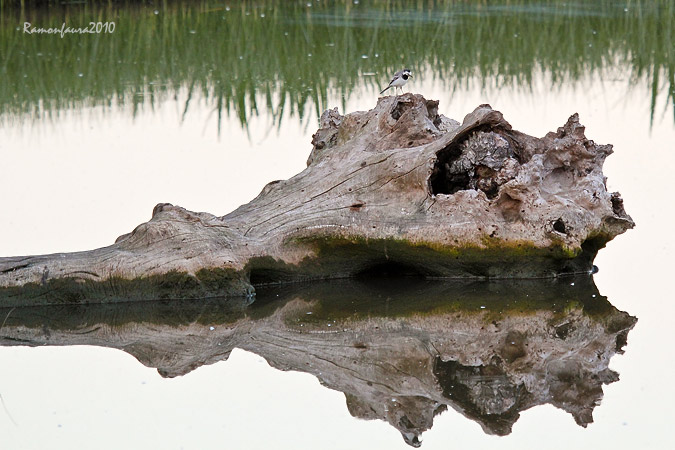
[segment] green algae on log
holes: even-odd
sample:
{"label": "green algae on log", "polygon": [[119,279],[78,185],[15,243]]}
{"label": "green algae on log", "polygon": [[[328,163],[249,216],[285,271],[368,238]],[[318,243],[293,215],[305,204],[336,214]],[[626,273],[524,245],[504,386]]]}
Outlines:
{"label": "green algae on log", "polygon": [[438,114],[438,102],[424,99],[421,94],[381,97],[373,110],[340,116],[335,108],[322,114],[320,129],[314,134],[307,168],[292,178],[269,183],[255,199],[224,216],[193,212],[168,204],[156,205],[151,220],[117,239],[113,245],[96,250],[66,254],[0,258],[0,305],[60,302],[93,302],[135,299],[252,295],[253,285],[328,278],[340,278],[383,272],[431,277],[516,278],[556,277],[562,274],[590,272],[596,252],[617,235],[634,226],[618,193],[608,193],[601,165],[613,149],[587,139],[575,113],[564,126],[540,139],[513,130],[500,113],[483,104],[465,117],[462,124]]}

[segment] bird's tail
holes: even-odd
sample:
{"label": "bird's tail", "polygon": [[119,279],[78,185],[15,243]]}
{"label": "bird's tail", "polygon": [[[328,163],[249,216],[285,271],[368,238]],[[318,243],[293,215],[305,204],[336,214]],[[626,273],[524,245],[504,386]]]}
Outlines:
{"label": "bird's tail", "polygon": [[380,92],[380,96],[382,94],[390,88],[391,88],[391,85],[387,87]]}

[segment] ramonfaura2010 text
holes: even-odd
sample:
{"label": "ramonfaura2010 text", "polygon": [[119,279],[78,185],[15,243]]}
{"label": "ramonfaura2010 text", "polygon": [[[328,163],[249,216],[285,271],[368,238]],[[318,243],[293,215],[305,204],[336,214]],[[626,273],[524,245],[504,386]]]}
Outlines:
{"label": "ramonfaura2010 text", "polygon": [[59,27],[51,27],[47,28],[39,27],[33,27],[30,22],[23,22],[23,34],[41,34],[60,35],[61,38],[64,38],[66,34],[88,34],[113,33],[116,27],[115,22],[90,22],[87,27],[73,27],[67,26],[65,22]]}

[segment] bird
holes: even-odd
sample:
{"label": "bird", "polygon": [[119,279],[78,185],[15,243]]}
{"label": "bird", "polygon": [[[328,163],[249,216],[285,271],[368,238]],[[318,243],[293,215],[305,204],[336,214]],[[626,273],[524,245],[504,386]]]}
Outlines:
{"label": "bird", "polygon": [[387,87],[380,92],[381,95],[391,87],[397,88],[401,88],[401,92],[403,91],[402,88],[412,76],[410,69],[406,68],[402,70],[395,73],[392,79]]}

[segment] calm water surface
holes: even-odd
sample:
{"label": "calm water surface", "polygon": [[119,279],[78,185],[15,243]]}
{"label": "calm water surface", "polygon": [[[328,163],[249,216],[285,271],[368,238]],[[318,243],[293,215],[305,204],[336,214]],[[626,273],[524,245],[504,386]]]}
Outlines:
{"label": "calm water surface", "polygon": [[[74,5],[48,9],[2,9],[0,21],[0,170],[0,256],[82,250],[104,246],[148,219],[155,203],[167,202],[220,215],[253,198],[268,181],[290,177],[304,168],[320,111],[337,105],[342,113],[372,108],[392,72],[408,65],[415,74],[409,90],[440,101],[440,112],[459,121],[478,104],[491,103],[517,129],[539,137],[560,126],[577,111],[590,139],[615,146],[605,165],[609,190],[619,190],[637,227],[609,244],[595,259],[600,271],[592,280],[524,285],[416,285],[391,289],[374,284],[318,285],[262,292],[253,304],[216,301],[204,304],[0,310],[0,448],[406,448],[422,430],[423,448],[669,448],[675,390],[667,377],[675,368],[668,318],[673,315],[669,279],[675,246],[665,234],[673,220],[669,167],[675,167],[674,1],[647,2],[462,2],[439,5],[428,2],[302,2],[277,5],[271,2],[169,2],[158,6],[98,7]],[[85,25],[91,20],[116,21],[115,33],[78,36],[26,35],[21,30],[25,20],[36,26]],[[518,348],[504,347],[509,330],[521,332],[540,352],[538,358],[518,359]],[[492,343],[484,330],[502,324],[492,354],[483,348]]]}

